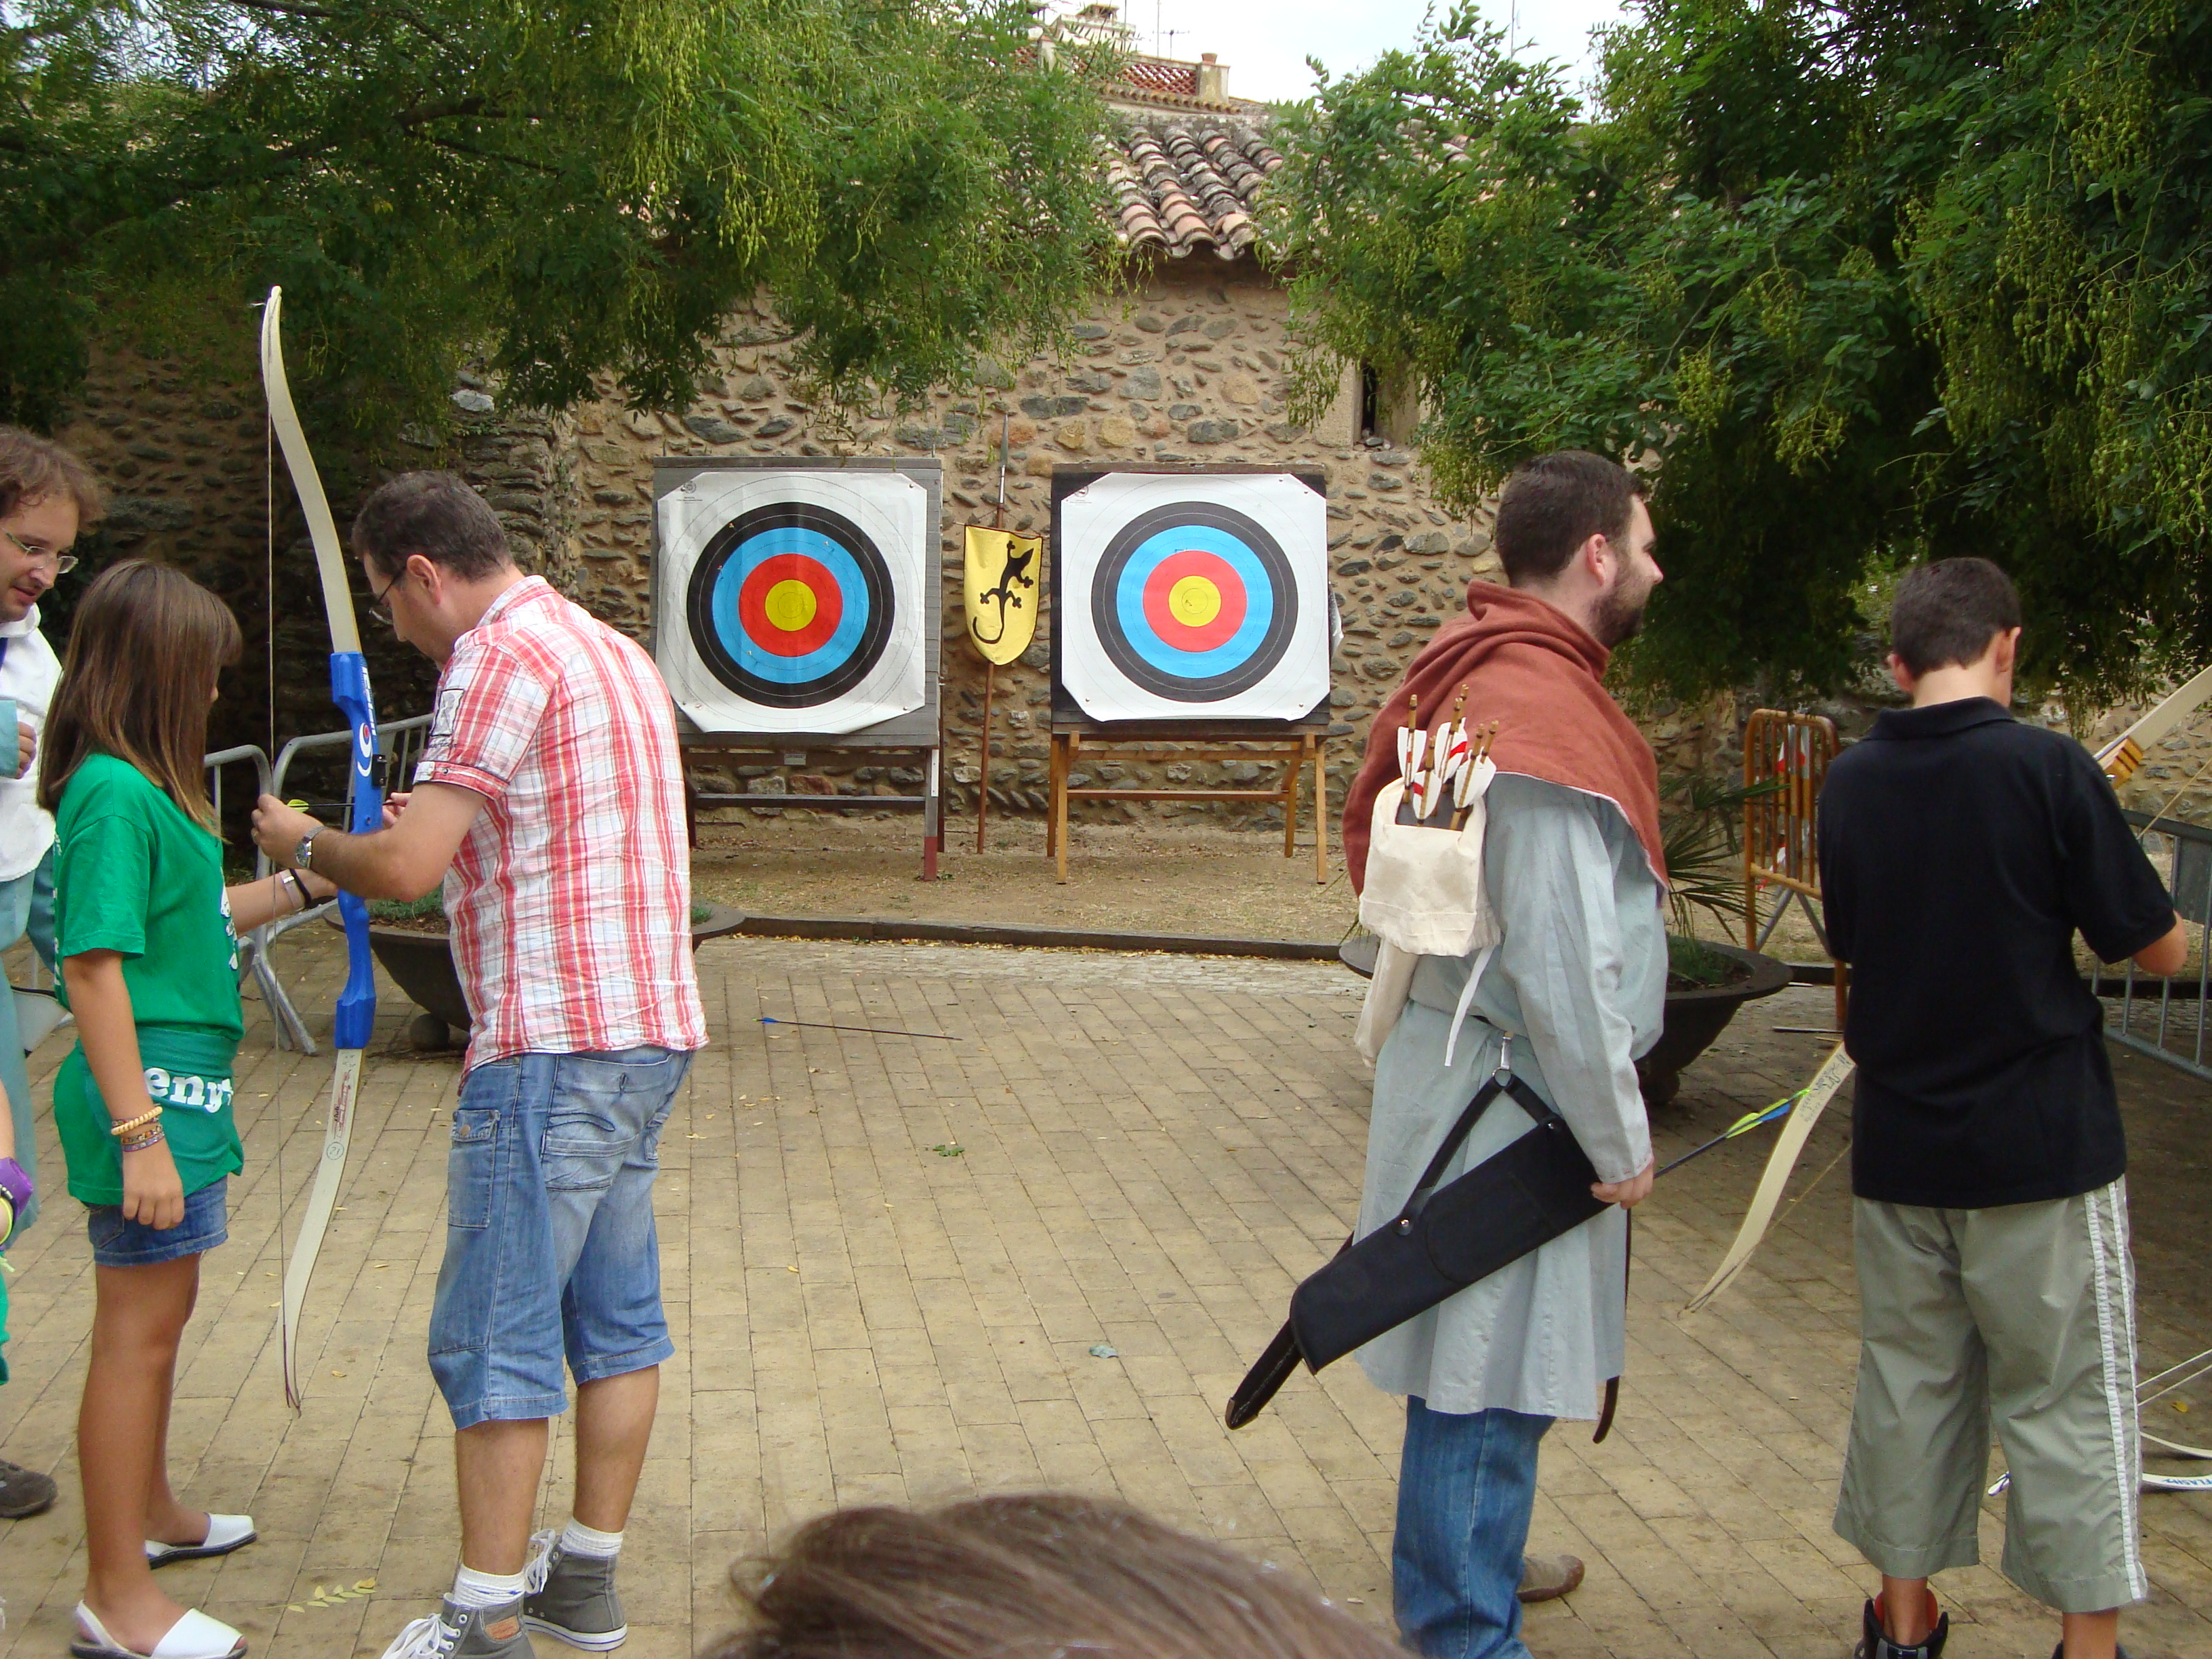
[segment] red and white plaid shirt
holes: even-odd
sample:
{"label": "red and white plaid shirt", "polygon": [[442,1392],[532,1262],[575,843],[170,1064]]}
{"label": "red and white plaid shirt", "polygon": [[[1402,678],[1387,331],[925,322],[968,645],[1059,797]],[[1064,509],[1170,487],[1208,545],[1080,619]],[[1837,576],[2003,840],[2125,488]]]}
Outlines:
{"label": "red and white plaid shirt", "polygon": [[633,642],[560,595],[543,578],[530,577],[503,592],[457,644],[440,678],[431,727],[414,781],[465,787],[486,800],[443,882],[455,963],[475,1022],[465,1061],[471,1067],[519,1054],[605,1052],[650,1045],[689,1052],[706,1046],[704,1019],[690,949],[689,863],[684,786],[670,696],[652,660]]}

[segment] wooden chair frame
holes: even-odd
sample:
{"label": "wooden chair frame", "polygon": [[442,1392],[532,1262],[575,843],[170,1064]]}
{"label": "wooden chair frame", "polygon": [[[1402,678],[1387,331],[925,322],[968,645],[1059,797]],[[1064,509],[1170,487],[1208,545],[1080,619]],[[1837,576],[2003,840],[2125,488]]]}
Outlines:
{"label": "wooden chair frame", "polygon": [[[1820,903],[1817,838],[1817,801],[1829,767],[1841,745],[1833,721],[1822,716],[1761,708],[1751,714],[1744,731],[1742,778],[1747,790],[1778,782],[1782,787],[1746,799],[1743,809],[1742,864],[1746,947],[1759,951],[1791,902],[1802,905],[1825,951],[1828,950],[1824,918],[1814,908]],[[1848,1006],[1848,965],[1833,958],[1836,1021],[1840,1030]],[[1768,884],[1784,890],[1762,930],[1759,913],[1759,890]]]}

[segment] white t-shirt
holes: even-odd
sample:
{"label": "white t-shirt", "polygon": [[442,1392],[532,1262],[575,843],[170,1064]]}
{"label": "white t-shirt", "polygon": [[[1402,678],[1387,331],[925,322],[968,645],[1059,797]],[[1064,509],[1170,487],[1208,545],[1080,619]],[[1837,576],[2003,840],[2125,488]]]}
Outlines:
{"label": "white t-shirt", "polygon": [[[34,605],[21,621],[0,624],[0,641],[5,641],[5,659],[0,659],[0,697],[15,699],[20,717],[41,733],[60,672],[60,661],[40,630],[39,610]],[[37,805],[36,758],[26,776],[0,778],[0,881],[14,880],[33,872],[55,838],[54,819]],[[0,764],[12,762],[18,735],[11,729],[0,734]]]}

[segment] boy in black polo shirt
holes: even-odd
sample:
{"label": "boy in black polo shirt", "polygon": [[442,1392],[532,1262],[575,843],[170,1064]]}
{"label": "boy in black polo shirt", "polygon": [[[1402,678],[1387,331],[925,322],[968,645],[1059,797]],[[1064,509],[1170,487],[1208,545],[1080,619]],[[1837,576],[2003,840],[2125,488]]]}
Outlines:
{"label": "boy in black polo shirt", "polygon": [[2018,598],[2008,578],[1987,561],[1956,558],[1915,568],[1900,585],[1893,610],[1891,672],[1914,708],[1887,713],[1832,765],[1820,804],[1820,866],[1830,948],[1853,969],[1845,1046],[1856,1064],[1852,1176],[1863,1342],[1836,1527],[1884,1575],[1881,1598],[1864,1609],[1861,1659],[1936,1659],[1948,1632],[1925,1582],[1933,1571],[1972,1564],[1992,1416],[2011,1471],[2003,1571],[2021,1588],[2062,1612],[2064,1659],[2113,1659],[2119,1607],[2148,1593],[2137,1535],[2138,1448],[2123,1134],[2098,1005],[2074,964],[2076,930],[2100,957],[2170,975],[2183,965],[2186,939],[2169,899],[2094,761],[2075,740],[2014,721],[2008,712],[2020,630]]}

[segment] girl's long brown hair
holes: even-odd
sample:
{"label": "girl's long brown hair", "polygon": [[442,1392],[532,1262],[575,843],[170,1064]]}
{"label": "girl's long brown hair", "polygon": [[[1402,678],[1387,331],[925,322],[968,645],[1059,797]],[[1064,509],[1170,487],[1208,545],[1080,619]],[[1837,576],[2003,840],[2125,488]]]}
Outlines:
{"label": "girl's long brown hair", "polygon": [[50,812],[56,810],[69,780],[89,754],[104,753],[128,762],[163,789],[186,814],[211,831],[216,828],[204,781],[206,734],[216,675],[240,655],[241,633],[231,611],[215,595],[173,568],[136,558],[110,566],[93,581],[76,608],[61,677],[40,741],[39,799]]}

